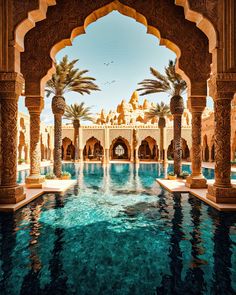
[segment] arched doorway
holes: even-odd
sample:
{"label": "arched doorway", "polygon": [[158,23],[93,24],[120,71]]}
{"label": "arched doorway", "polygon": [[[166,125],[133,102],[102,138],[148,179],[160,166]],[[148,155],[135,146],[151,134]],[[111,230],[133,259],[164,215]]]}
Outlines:
{"label": "arched doorway", "polygon": [[86,144],[83,150],[83,154],[85,162],[87,160],[101,161],[104,154],[104,150],[102,146],[100,141],[96,138],[94,137],[90,137],[86,142]]}
{"label": "arched doorway", "polygon": [[130,160],[131,155],[131,151],[130,146],[127,140],[122,137],[118,137],[112,141],[112,143],[110,147],[110,156],[111,160]]}
{"label": "arched doorway", "polygon": [[67,137],[64,137],[62,141],[62,159],[68,161],[73,160],[75,156],[75,149],[71,139]]}
{"label": "arched doorway", "polygon": [[[181,139],[182,143],[182,159],[188,161],[190,157],[190,152],[187,142],[184,138]],[[173,139],[168,147],[167,152],[167,156],[168,160],[173,160],[174,158],[174,146]]]}
{"label": "arched doorway", "polygon": [[147,161],[154,160],[158,160],[158,156],[159,152],[158,147],[156,143],[156,140],[149,136],[142,140],[140,147],[139,145],[138,154],[138,156],[141,161]]}

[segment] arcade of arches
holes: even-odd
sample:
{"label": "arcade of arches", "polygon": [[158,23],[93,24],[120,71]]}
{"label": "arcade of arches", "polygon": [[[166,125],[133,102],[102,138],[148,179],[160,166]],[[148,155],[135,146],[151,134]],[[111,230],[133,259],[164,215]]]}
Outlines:
{"label": "arcade of arches", "polygon": [[[45,180],[40,175],[40,147],[46,146],[41,142],[40,125],[40,114],[44,106],[43,92],[45,83],[52,73],[53,69],[53,59],[58,51],[66,45],[70,45],[73,38],[85,32],[85,28],[91,23],[104,16],[114,10],[133,18],[146,26],[148,32],[158,37],[161,44],[166,46],[175,52],[178,60],[178,71],[188,83],[188,106],[192,114],[192,150],[191,154],[192,168],[192,174],[187,180],[187,185],[191,187],[199,187],[206,186],[206,182],[201,173],[202,152],[201,147],[201,138],[202,113],[206,105],[207,85],[208,80],[209,91],[214,101],[215,118],[214,133],[215,185],[209,185],[207,197],[216,202],[236,203],[236,188],[231,185],[231,169],[230,159],[231,145],[231,102],[236,91],[236,72],[235,27],[236,2],[232,0],[211,0],[207,1],[185,0],[158,0],[150,2],[130,0],[108,0],[86,1],[37,0],[27,1],[7,0],[2,0],[0,6],[1,25],[0,30],[0,84],[1,118],[1,170],[0,203],[15,203],[25,198],[24,188],[17,185],[17,120],[18,98],[24,88],[26,97],[25,102],[30,114],[30,175],[27,179],[28,184],[40,184]],[[105,154],[109,153],[110,147],[105,145]],[[211,138],[207,138],[206,144],[210,145]],[[24,141],[21,134],[22,152]],[[82,155],[84,147],[80,147]],[[137,149],[134,157],[138,157]]]}

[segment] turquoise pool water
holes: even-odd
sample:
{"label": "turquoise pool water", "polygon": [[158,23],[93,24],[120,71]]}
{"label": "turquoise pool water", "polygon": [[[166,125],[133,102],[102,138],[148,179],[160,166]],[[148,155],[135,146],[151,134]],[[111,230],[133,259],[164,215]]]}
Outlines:
{"label": "turquoise pool water", "polygon": [[154,179],[163,172],[158,164],[141,164],[137,170],[130,164],[112,164],[104,168],[98,164],[85,164],[81,167],[70,164],[63,168],[71,171],[74,176],[78,175],[78,183],[64,195],[54,194],[46,194],[22,209],[13,215],[0,214],[0,294],[140,294],[236,294],[236,214],[222,214],[209,207],[194,197],[187,194],[171,194],[162,189]]}
{"label": "turquoise pool water", "polygon": [[[72,172],[72,178],[76,179],[78,175],[78,168],[77,171],[73,168],[73,164],[69,163],[65,163],[64,165],[63,163],[63,170]],[[158,164],[146,164],[147,165],[154,165],[155,169],[155,176],[158,178],[164,177],[164,172],[161,164],[157,163]],[[202,168],[202,172],[205,178],[208,179],[214,179],[214,169],[206,168]],[[29,174],[29,170],[18,171],[18,176],[17,181],[18,183],[22,183],[26,180],[25,179]],[[41,168],[41,174],[45,175],[47,173],[51,171],[52,171],[52,165],[51,167],[47,166],[49,167],[45,167]],[[186,164],[182,165],[182,170],[191,173],[191,166]],[[167,170],[168,172],[173,171],[173,164],[169,164]],[[231,176],[232,179],[236,179],[236,173],[232,171]],[[141,164],[141,165],[145,165],[145,164]]]}

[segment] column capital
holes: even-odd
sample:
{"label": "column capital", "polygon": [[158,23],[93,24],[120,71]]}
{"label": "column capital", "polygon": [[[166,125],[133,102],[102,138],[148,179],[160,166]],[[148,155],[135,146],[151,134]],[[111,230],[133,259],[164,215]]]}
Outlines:
{"label": "column capital", "polygon": [[14,72],[0,72],[0,95],[2,99],[18,99],[18,98],[22,93],[24,83],[24,79],[22,75],[18,73]]}
{"label": "column capital", "polygon": [[29,95],[31,96],[26,96],[25,100],[25,104],[29,111],[29,113],[41,113],[42,110],[44,106],[44,101],[43,97],[34,95]]}
{"label": "column capital", "polygon": [[203,112],[206,106],[206,97],[204,96],[191,96],[188,98],[187,105],[188,107],[191,112]]}
{"label": "column capital", "polygon": [[216,73],[218,74],[211,75],[210,79],[208,83],[209,87],[210,96],[212,96],[214,100],[224,99],[228,99],[232,100],[234,95],[236,91],[236,73]]}

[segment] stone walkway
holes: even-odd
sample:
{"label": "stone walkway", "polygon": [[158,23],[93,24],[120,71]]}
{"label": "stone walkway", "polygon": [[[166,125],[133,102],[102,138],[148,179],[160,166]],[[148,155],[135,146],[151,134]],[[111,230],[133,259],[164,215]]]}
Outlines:
{"label": "stone walkway", "polygon": [[[211,206],[220,211],[225,211],[227,212],[232,211],[236,211],[236,204],[216,203],[206,198],[207,189],[192,189],[185,186],[185,180],[180,179],[174,180],[161,179],[157,179],[157,182],[163,187],[170,192],[175,193],[173,192],[190,193],[206,203]],[[213,184],[215,180],[208,180],[207,183],[209,184]],[[232,180],[232,184],[236,185],[236,180]]]}

